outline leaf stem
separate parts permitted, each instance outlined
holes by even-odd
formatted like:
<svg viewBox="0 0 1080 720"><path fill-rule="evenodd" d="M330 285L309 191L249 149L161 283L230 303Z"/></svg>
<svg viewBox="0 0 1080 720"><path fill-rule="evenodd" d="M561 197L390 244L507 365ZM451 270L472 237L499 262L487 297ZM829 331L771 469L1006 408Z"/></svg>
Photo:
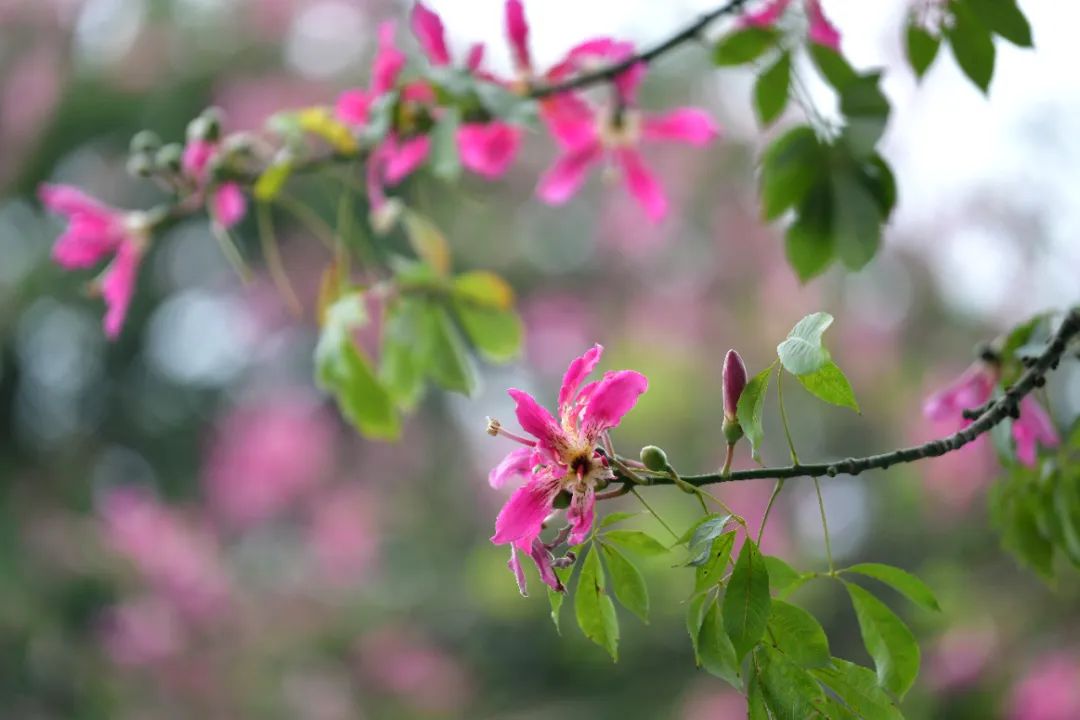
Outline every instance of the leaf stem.
<svg viewBox="0 0 1080 720"><path fill-rule="evenodd" d="M779 407L783 428L789 450L792 463L795 467L799 465L798 455L795 448L790 430L784 402L782 388L784 373L784 368L778 365L777 372L777 391Z"/></svg>
<svg viewBox="0 0 1080 720"><path fill-rule="evenodd" d="M760 545L766 525L772 510L774 503L783 487L786 479L784 478L779 478L770 496L760 524L757 539L757 544Z"/></svg>
<svg viewBox="0 0 1080 720"><path fill-rule="evenodd" d="M676 540L680 537L661 517L638 492L636 487L631 486L630 491L641 503L646 509Z"/></svg>
<svg viewBox="0 0 1080 720"><path fill-rule="evenodd" d="M830 576L835 575L836 573L831 547L831 543L825 507L821 490L819 478L814 477L814 483L822 525L826 552Z"/></svg>

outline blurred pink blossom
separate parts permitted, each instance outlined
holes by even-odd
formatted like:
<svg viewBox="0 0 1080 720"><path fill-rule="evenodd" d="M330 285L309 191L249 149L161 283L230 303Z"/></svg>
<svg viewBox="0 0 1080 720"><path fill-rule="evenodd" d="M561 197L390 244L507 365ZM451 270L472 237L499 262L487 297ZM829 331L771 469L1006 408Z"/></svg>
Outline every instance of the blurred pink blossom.
<svg viewBox="0 0 1080 720"><path fill-rule="evenodd" d="M212 515L230 527L244 528L270 519L294 505L303 496L314 488L331 471L335 449L335 427L332 419L299 395L284 392L271 399L240 406L232 411L219 423L203 473L203 481Z"/></svg>
<svg viewBox="0 0 1080 720"><path fill-rule="evenodd" d="M1080 665L1075 658L1064 653L1057 653L1039 659L1028 671L1026 675L1012 690L1008 717L1012 720L1075 720L1080 717Z"/></svg>
<svg viewBox="0 0 1080 720"><path fill-rule="evenodd" d="M545 373L551 374L565 370L565 358L571 356L580 348L587 345L593 334L593 306L572 293L562 293L555 290L529 296L522 301L522 312L526 329L525 348L529 363Z"/></svg>
<svg viewBox="0 0 1080 720"><path fill-rule="evenodd" d="M405 703L423 712L449 715L461 710L469 700L472 692L470 678L460 663L447 653L412 632L392 627L384 627L361 639L359 646L361 671L379 686L401 698Z"/></svg>
<svg viewBox="0 0 1080 720"><path fill-rule="evenodd" d="M102 619L101 629L103 646L113 662L119 665L135 667L159 663L176 655L182 651L184 643L183 629L179 620L168 602L153 594L126 601L107 610Z"/></svg>
<svg viewBox="0 0 1080 720"><path fill-rule="evenodd" d="M940 638L929 652L926 675L929 681L937 690L946 692L962 690L979 682L986 670L990 667L997 649L997 637L991 629L982 627L957 627L951 629Z"/></svg>
<svg viewBox="0 0 1080 720"><path fill-rule="evenodd" d="M747 705L745 697L741 693L729 688L702 687L694 690L684 702L680 716L681 720L743 720L747 715Z"/></svg>
<svg viewBox="0 0 1080 720"><path fill-rule="evenodd" d="M804 6L808 22L808 36L811 42L822 45L838 52L840 48L840 34L824 14L819 0L804 0ZM781 19L791 4L791 0L770 0L757 10L745 14L742 18L742 25L750 27L772 27Z"/></svg>
<svg viewBox="0 0 1080 720"><path fill-rule="evenodd" d="M320 571L329 583L341 585L360 585L370 573L377 559L378 537L376 522L378 509L369 490L354 484L345 484L325 491L313 500L309 530L309 542Z"/></svg>

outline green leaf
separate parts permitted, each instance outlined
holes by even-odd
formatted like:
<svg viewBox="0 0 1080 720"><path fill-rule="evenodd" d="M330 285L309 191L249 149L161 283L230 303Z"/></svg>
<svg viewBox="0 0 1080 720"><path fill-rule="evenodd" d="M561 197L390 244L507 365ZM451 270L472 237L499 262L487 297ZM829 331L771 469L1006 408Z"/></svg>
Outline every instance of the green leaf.
<svg viewBox="0 0 1080 720"><path fill-rule="evenodd" d="M826 80L838 93L842 93L848 85L859 77L858 73L853 69L844 56L832 49L813 42L809 47L810 56L816 66Z"/></svg>
<svg viewBox="0 0 1080 720"><path fill-rule="evenodd" d="M416 351L426 345L420 334L431 326L423 321L423 302L415 298L403 297L388 307L383 334L379 373L379 379L395 403L403 409L412 409L422 396L426 358Z"/></svg>
<svg viewBox="0 0 1080 720"><path fill-rule="evenodd" d="M600 528L607 527L641 515L641 512L623 512L613 512L603 517L599 525ZM667 552L666 547L663 552Z"/></svg>
<svg viewBox="0 0 1080 720"><path fill-rule="evenodd" d="M985 93L988 91L994 70L996 51L990 31L973 11L965 0L954 0L949 4L953 14L953 24L946 31L954 57L962 70L973 83Z"/></svg>
<svg viewBox="0 0 1080 720"><path fill-rule="evenodd" d="M829 355L822 345L822 335L833 322L833 316L824 312L818 312L806 316L799 321L789 333L788 337L777 346L777 353L784 368L794 375L801 375L818 371L829 359Z"/></svg>
<svg viewBox="0 0 1080 720"><path fill-rule="evenodd" d="M252 195L254 199L261 202L275 199L281 192L292 173L293 165L291 155L286 155L274 159L274 162L265 169L255 182L252 191Z"/></svg>
<svg viewBox="0 0 1080 720"><path fill-rule="evenodd" d="M887 162L880 155L876 154L860 164L856 170L856 176L862 186L868 190L878 203L878 207L881 218L886 219L890 216L895 206L897 198L897 190L895 178Z"/></svg>
<svg viewBox="0 0 1080 720"><path fill-rule="evenodd" d="M390 395L377 379L369 361L355 343L353 333L368 323L363 294L355 293L340 298L327 309L325 324L315 351L316 381L320 387L334 396L344 417L365 436L382 439L395 439L400 433L400 421Z"/></svg>
<svg viewBox="0 0 1080 720"><path fill-rule="evenodd" d="M695 655L695 663L699 668L702 663L699 651L699 636L707 609L707 603L711 602L710 593L698 593L690 598L687 602L686 611L686 625Z"/></svg>
<svg viewBox="0 0 1080 720"><path fill-rule="evenodd" d="M804 720L818 715L817 711L824 705L824 694L819 684L815 678L780 652L770 646L763 646L754 654L761 672L759 677L766 703L775 720Z"/></svg>
<svg viewBox="0 0 1080 720"><path fill-rule="evenodd" d="M604 540L618 545L626 549L648 556L655 556L667 554L669 550L664 544L645 532L633 530L612 530L603 534ZM611 523L601 523L602 527ZM633 514L625 514L631 516Z"/></svg>
<svg viewBox="0 0 1080 720"><path fill-rule="evenodd" d="M833 230L833 197L831 185L827 180L816 184L806 193L799 205L797 217L788 229L785 236L785 252L789 263L795 271L801 281L805 282L823 272L833 260L835 252L835 240Z"/></svg>
<svg viewBox="0 0 1080 720"><path fill-rule="evenodd" d="M591 545L583 561L575 593L575 612L578 624L584 635L589 639L607 651L613 660L617 661L618 655L619 628L614 606L605 589L605 580L599 554Z"/></svg>
<svg viewBox="0 0 1080 720"><path fill-rule="evenodd" d="M915 638L904 622L883 603L866 590L856 585L844 582L855 610L866 649L874 660L877 671L878 684L902 699L914 682L918 673L920 661L920 650Z"/></svg>
<svg viewBox="0 0 1080 720"><path fill-rule="evenodd" d="M695 574L695 592L699 592L718 584L722 578L730 557L736 534L732 531L723 534L713 540L710 546L706 561L696 567Z"/></svg>
<svg viewBox="0 0 1080 720"><path fill-rule="evenodd" d="M763 557L769 576L770 588L778 597L785 597L807 581L802 574L792 568L789 564L779 557L767 555Z"/></svg>
<svg viewBox="0 0 1080 720"><path fill-rule="evenodd" d="M1047 580L1054 578L1053 558L1054 546L1040 531L1030 500L1011 482L1000 483L995 487L991 496L991 507L995 524L1001 529L1002 545L1019 560Z"/></svg>
<svg viewBox="0 0 1080 720"><path fill-rule="evenodd" d="M771 143L763 153L760 177L760 187L763 215L767 220L774 220L789 208L799 205L810 189L818 180L824 167L825 147L821 144L812 128L804 125L792 129Z"/></svg>
<svg viewBox="0 0 1080 720"><path fill-rule="evenodd" d="M445 181L455 181L461 174L462 169L458 151L456 136L461 120L461 113L457 107L451 105L443 108L443 113L430 134L431 146L430 162L434 175Z"/></svg>
<svg viewBox="0 0 1080 720"><path fill-rule="evenodd" d="M768 28L759 28L751 27L736 31L720 39L714 48L713 58L716 65L723 66L738 65L748 63L756 59L776 43L778 35L776 31Z"/></svg>
<svg viewBox="0 0 1080 720"><path fill-rule="evenodd" d="M908 61L919 80L922 78L936 57L941 44L941 38L930 33L910 18L906 28L906 52Z"/></svg>
<svg viewBox="0 0 1080 720"><path fill-rule="evenodd" d="M765 630L770 609L769 579L765 564L756 545L750 538L746 538L728 583L723 602L722 613L725 630L731 639L739 661L760 641Z"/></svg>
<svg viewBox="0 0 1080 720"><path fill-rule="evenodd" d="M637 567L624 555L614 547L605 543L600 543L607 562L607 567L610 572L615 595L623 606L638 616L643 622L648 623L650 604L646 582Z"/></svg>
<svg viewBox="0 0 1080 720"><path fill-rule="evenodd" d="M550 615L557 633L561 635L561 609L566 596L566 592L559 592L553 589L549 586L545 586L551 609ZM554 571L556 575L566 588L573 570L573 566L562 568L555 568Z"/></svg>
<svg viewBox="0 0 1080 720"><path fill-rule="evenodd" d="M967 0L967 4L983 24L992 31L1017 46L1027 48L1032 47L1032 38L1030 24L1018 6L1015 0Z"/></svg>
<svg viewBox="0 0 1080 720"><path fill-rule="evenodd" d="M840 96L840 109L848 121L843 136L847 145L857 157L866 157L872 154L885 129L890 112L889 102L879 87L880 73L873 73L860 76L846 85Z"/></svg>
<svg viewBox="0 0 1080 720"><path fill-rule="evenodd" d="M521 319L515 311L481 308L465 302L455 301L453 305L458 318L470 341L480 354L492 362L505 363L516 357L520 351L524 334L524 329Z"/></svg>
<svg viewBox="0 0 1080 720"><path fill-rule="evenodd" d="M769 637L774 641L776 647L796 663L807 668L820 667L830 664L830 654L827 637L819 622L806 610L775 598L772 602L768 622Z"/></svg>
<svg viewBox="0 0 1080 720"><path fill-rule="evenodd" d="M736 688L741 688L740 674L739 670L740 664L731 641L724 630L718 603L712 602L705 613L701 625L697 641L697 647L702 667L711 674L723 679Z"/></svg>
<svg viewBox="0 0 1080 720"><path fill-rule="evenodd" d="M882 231L882 221L879 202L863 184L857 174L846 168L837 168L833 175L833 224L836 253L844 264L852 270L862 269L874 256L880 244Z"/></svg>
<svg viewBox="0 0 1080 720"><path fill-rule="evenodd" d="M675 544L686 544L692 552L704 544L710 542L724 532L725 528L732 516L728 514L711 513L702 517L693 525L677 540Z"/></svg>
<svg viewBox="0 0 1080 720"><path fill-rule="evenodd" d="M466 351L464 343L445 308L429 304L427 308L430 344L426 349L428 353L428 373L441 388L470 395L476 387L476 371Z"/></svg>
<svg viewBox="0 0 1080 720"><path fill-rule="evenodd" d="M860 563L847 568L841 572L856 573L876 579L888 585L915 603L931 611L940 611L940 606L931 589L921 580L915 576L899 568L879 563Z"/></svg>
<svg viewBox="0 0 1080 720"><path fill-rule="evenodd" d="M403 221L406 235L413 250L422 261L435 270L439 275L446 276L450 270L450 254L449 245L441 231L429 218L414 211L406 210L403 216Z"/></svg>
<svg viewBox="0 0 1080 720"><path fill-rule="evenodd" d="M503 278L493 272L485 271L472 271L455 276L452 281L452 289L456 300L490 309L509 310L514 307L515 299L513 289Z"/></svg>
<svg viewBox="0 0 1080 720"><path fill-rule="evenodd" d="M837 406L846 407L859 413L859 408L853 391L846 377L837 365L830 359L819 370L796 377L807 390L820 399Z"/></svg>
<svg viewBox="0 0 1080 720"><path fill-rule="evenodd" d="M780 116L787 104L791 74L791 54L785 51L774 64L759 75L754 87L754 95L755 107L762 125L770 125Z"/></svg>
<svg viewBox="0 0 1080 720"><path fill-rule="evenodd" d="M756 375L748 382L741 395L737 404L737 419L751 445L754 459L760 459L760 450L764 435L763 425L762 421L764 402L773 368L772 364Z"/></svg>
<svg viewBox="0 0 1080 720"><path fill-rule="evenodd" d="M761 682L755 668L751 664L751 674L747 693L748 715L748 720L771 720L769 714Z"/></svg>
<svg viewBox="0 0 1080 720"><path fill-rule="evenodd" d="M838 658L833 658L831 666L811 670L811 674L836 693L857 716L871 720L903 720L902 714L888 695L878 686L876 676L871 670Z"/></svg>

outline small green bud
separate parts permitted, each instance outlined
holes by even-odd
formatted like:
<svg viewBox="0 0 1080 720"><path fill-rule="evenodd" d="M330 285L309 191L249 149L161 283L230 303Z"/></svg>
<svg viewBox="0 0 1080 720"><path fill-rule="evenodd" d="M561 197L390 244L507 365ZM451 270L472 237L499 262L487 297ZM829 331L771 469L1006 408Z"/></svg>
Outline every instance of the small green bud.
<svg viewBox="0 0 1080 720"><path fill-rule="evenodd" d="M728 445L734 445L743 437L744 432L740 424L736 419L725 417L722 423L722 430Z"/></svg>
<svg viewBox="0 0 1080 720"><path fill-rule="evenodd" d="M132 155L145 154L155 153L161 147L161 141L159 136L151 130L142 130L134 135L130 141L129 150Z"/></svg>
<svg viewBox="0 0 1080 720"><path fill-rule="evenodd" d="M640 459L647 469L658 472L662 472L669 468L669 462L665 452L657 446L650 445L642 448L640 452Z"/></svg>
<svg viewBox="0 0 1080 720"><path fill-rule="evenodd" d="M177 143L171 143L161 147L155 155L154 162L158 169L175 173L180 171L183 152L182 146Z"/></svg>
<svg viewBox="0 0 1080 720"><path fill-rule="evenodd" d="M187 127L186 134L188 141L204 140L214 142L221 137L222 115L220 109L211 107L206 109L197 117L190 121Z"/></svg>
<svg viewBox="0 0 1080 720"><path fill-rule="evenodd" d="M151 156L147 153L132 154L128 160L126 166L127 172L134 177L145 178L151 176L154 170L154 164Z"/></svg>
<svg viewBox="0 0 1080 720"><path fill-rule="evenodd" d="M553 507L556 509L564 509L570 506L572 496L570 492L563 490L556 495L553 502Z"/></svg>

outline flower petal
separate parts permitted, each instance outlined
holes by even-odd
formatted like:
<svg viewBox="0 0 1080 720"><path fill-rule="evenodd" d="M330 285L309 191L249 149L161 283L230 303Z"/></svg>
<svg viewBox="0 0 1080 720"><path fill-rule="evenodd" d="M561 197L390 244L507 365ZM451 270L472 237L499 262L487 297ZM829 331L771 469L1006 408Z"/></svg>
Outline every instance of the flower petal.
<svg viewBox="0 0 1080 720"><path fill-rule="evenodd" d="M529 481L512 494L497 516L495 525L496 529L491 541L496 544L505 544L517 541L530 542L540 534L544 521L553 510L552 504L560 489L560 482L549 475L534 475Z"/></svg>
<svg viewBox="0 0 1080 720"><path fill-rule="evenodd" d="M115 211L74 187L66 185L40 184L38 191L38 197L45 208L53 213L68 216L80 214L108 217L115 215Z"/></svg>
<svg viewBox="0 0 1080 720"><path fill-rule="evenodd" d="M521 447L512 451L489 472L489 483L492 488L500 488L510 480L519 476L528 476L533 468L537 463L535 458L536 452L532 447Z"/></svg>
<svg viewBox="0 0 1080 720"><path fill-rule="evenodd" d="M124 236L122 224L118 219L106 218L96 214L75 214L64 232L59 236L53 247L51 256L56 263L67 269L79 269L94 266L115 251Z"/></svg>
<svg viewBox="0 0 1080 720"><path fill-rule="evenodd" d="M462 166L488 179L496 179L505 173L514 159L520 144L522 130L516 126L502 122L490 122L488 123L467 123L460 126L455 135Z"/></svg>
<svg viewBox="0 0 1080 720"><path fill-rule="evenodd" d="M704 146L719 136L719 128L710 115L700 108L678 108L663 114L645 118L643 125L643 138L650 140L680 141L697 146Z"/></svg>
<svg viewBox="0 0 1080 720"><path fill-rule="evenodd" d="M181 164L182 169L185 174L200 183L204 182L206 178L207 167L217 150L217 143L197 139L188 141L182 153Z"/></svg>
<svg viewBox="0 0 1080 720"><path fill-rule="evenodd" d="M237 182L227 182L216 188L213 195L211 212L218 223L225 228L231 228L241 221L247 213L247 202L244 194Z"/></svg>
<svg viewBox="0 0 1080 720"><path fill-rule="evenodd" d="M558 146L564 150L573 150L589 144L599 144L599 132L595 113L591 106L579 97L570 93L563 93L556 96L542 100L540 104L540 114L542 120Z"/></svg>
<svg viewBox="0 0 1080 720"><path fill-rule="evenodd" d="M103 325L106 335L112 340L118 336L124 321L134 292L138 267L141 259L141 251L135 243L128 241L121 244L113 261L107 270L102 280L101 291L106 307L106 311L103 321Z"/></svg>
<svg viewBox="0 0 1080 720"><path fill-rule="evenodd" d="M599 159L602 151L601 145L597 142L583 146L578 149L563 154L556 161L542 176L536 191L541 200L552 205L560 205L566 202L578 191L585 181L589 167Z"/></svg>
<svg viewBox="0 0 1080 720"><path fill-rule="evenodd" d="M407 58L396 46L394 38L395 34L395 25L393 21L385 21L378 26L378 49L372 65L372 74L371 89L374 95L379 96L393 88L401 71L406 64Z"/></svg>
<svg viewBox="0 0 1080 720"><path fill-rule="evenodd" d="M384 162L384 176L387 183L393 185L398 183L418 168L427 158L430 151L430 137L423 135L399 143L394 137L386 140L388 144Z"/></svg>
<svg viewBox="0 0 1080 720"><path fill-rule="evenodd" d="M668 212L668 202L665 191L650 170L644 165L641 155L636 149L623 147L615 151L615 157L622 169L624 180L628 190L643 209L647 217L654 222L661 220Z"/></svg>
<svg viewBox="0 0 1080 720"><path fill-rule="evenodd" d="M1020 405L1020 416L1013 425L1020 424L1026 428L1029 433L1045 447L1049 448L1056 447L1060 442L1060 436L1048 412L1031 396L1025 396Z"/></svg>
<svg viewBox="0 0 1080 720"><path fill-rule="evenodd" d="M557 576L554 569L552 554L539 538L534 538L528 548L528 553L536 565L540 575L541 580L547 585L557 592L564 592L565 588Z"/></svg>
<svg viewBox="0 0 1080 720"><path fill-rule="evenodd" d="M435 66L448 65L450 61L450 55L446 45L444 27L439 16L420 2L416 2L413 8L410 19L411 28L429 62Z"/></svg>
<svg viewBox="0 0 1080 720"><path fill-rule="evenodd" d="M574 399L581 383L596 367L602 355L603 348L599 343L595 345L581 356L574 359L570 364L563 378L558 399L558 406L561 414L563 409L569 406Z"/></svg>
<svg viewBox="0 0 1080 720"><path fill-rule="evenodd" d="M367 123L369 110L373 98L365 91L360 89L351 89L343 92L338 96L335 106L335 118L347 124L361 127Z"/></svg>
<svg viewBox="0 0 1080 720"><path fill-rule="evenodd" d="M537 438L542 446L550 448L558 444L562 437L562 431L555 418L528 393L518 389L510 388L507 393L516 401L516 416L523 430Z"/></svg>
<svg viewBox="0 0 1080 720"><path fill-rule="evenodd" d="M522 597L528 597L526 580L523 568L517 554L517 548L515 544L511 544L511 551L510 558L508 562L508 567L514 574L519 591Z"/></svg>
<svg viewBox="0 0 1080 720"><path fill-rule="evenodd" d="M960 418L963 410L978 407L988 401L993 391L994 381L988 369L981 365L977 364L970 367L951 384L928 397L923 406L923 416L930 420L937 421Z"/></svg>
<svg viewBox="0 0 1080 720"><path fill-rule="evenodd" d="M791 0L769 0L761 9L743 14L740 19L740 23L745 27L772 27L783 15L790 4Z"/></svg>
<svg viewBox="0 0 1080 720"><path fill-rule="evenodd" d="M485 47L483 43L475 43L471 45L466 57L466 66L469 71L476 74L482 66L485 53Z"/></svg>
<svg viewBox="0 0 1080 720"><path fill-rule="evenodd" d="M582 416L582 428L589 437L596 437L603 431L617 426L624 415L634 407L640 395L648 389L647 377L631 369L607 373L592 392L584 408Z"/></svg>
<svg viewBox="0 0 1080 720"><path fill-rule="evenodd" d="M840 51L840 33L825 16L821 7L820 0L806 0L806 10L809 22L808 36L811 42L827 47L837 52Z"/></svg>
<svg viewBox="0 0 1080 720"><path fill-rule="evenodd" d="M507 0L505 4L505 29L511 48L514 65L518 72L526 75L531 73L532 63L528 43L529 29L521 0Z"/></svg>
<svg viewBox="0 0 1080 720"><path fill-rule="evenodd" d="M583 493L575 492L572 497L570 505L566 513L567 519L571 526L571 531L567 541L571 545L581 544L588 536L591 531L595 518L595 489L590 485Z"/></svg>

